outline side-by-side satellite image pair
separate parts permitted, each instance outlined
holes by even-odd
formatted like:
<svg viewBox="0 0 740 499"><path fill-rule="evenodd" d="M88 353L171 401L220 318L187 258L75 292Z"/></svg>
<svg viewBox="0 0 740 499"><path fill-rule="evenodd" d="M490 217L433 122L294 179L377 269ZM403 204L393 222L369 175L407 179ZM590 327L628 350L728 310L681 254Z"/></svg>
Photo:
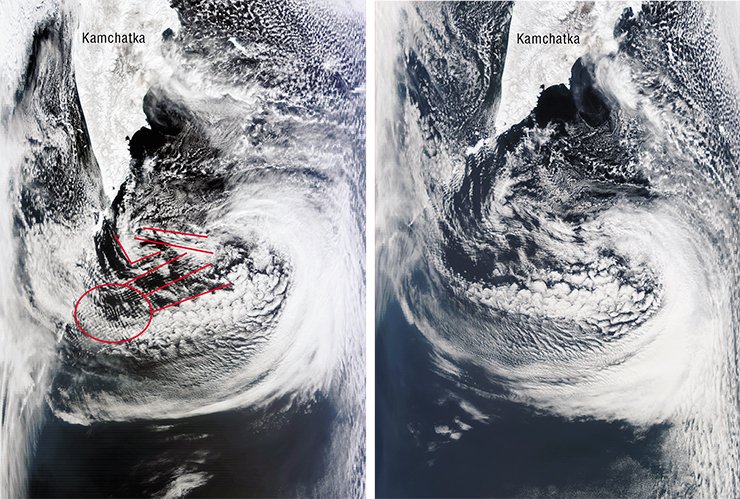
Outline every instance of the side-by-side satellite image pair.
<svg viewBox="0 0 740 499"><path fill-rule="evenodd" d="M628 2L380 2L357 0L5 0L0 3L0 445L0 498L178 497L502 497L680 497L727 498L740 496L740 225L740 34L740 3Z"/></svg>

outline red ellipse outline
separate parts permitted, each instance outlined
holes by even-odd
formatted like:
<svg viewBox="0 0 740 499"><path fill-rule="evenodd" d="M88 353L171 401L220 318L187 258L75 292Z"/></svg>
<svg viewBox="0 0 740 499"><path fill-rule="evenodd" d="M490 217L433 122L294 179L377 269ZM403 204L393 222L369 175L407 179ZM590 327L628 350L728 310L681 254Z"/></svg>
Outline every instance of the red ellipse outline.
<svg viewBox="0 0 740 499"><path fill-rule="evenodd" d="M87 290L77 301L74 308L73 314L76 325L81 332L88 337L96 341L108 344L120 344L131 341L140 336L148 329L152 321L154 314L154 310L150 301L144 293L137 289L126 284L114 283L103 283ZM79 304L86 295L95 290L104 287L122 287L133 291L144 299L149 309L149 319L145 327L137 334L131 337L116 341L109 341L98 338L88 333L81 325L78 319L77 314Z"/></svg>

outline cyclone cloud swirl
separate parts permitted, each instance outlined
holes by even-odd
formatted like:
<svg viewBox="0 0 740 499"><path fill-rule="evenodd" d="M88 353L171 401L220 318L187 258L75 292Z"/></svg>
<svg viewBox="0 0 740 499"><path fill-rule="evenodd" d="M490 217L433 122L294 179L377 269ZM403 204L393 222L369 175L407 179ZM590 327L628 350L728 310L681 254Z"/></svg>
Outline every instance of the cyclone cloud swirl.
<svg viewBox="0 0 740 499"><path fill-rule="evenodd" d="M263 488L238 494L289 495L300 493L356 496L362 493L364 476L364 92L365 72L364 12L351 2L176 2L81 2L47 2L31 12L18 4L17 65L3 68L17 85L2 106L5 147L13 164L3 186L12 218L2 230L14 259L5 263L12 280L3 291L17 308L3 312L9 366L35 380L29 403L20 405L15 429L9 409L2 431L16 433L3 448L3 467L15 450L25 448L16 469L3 471L3 489L23 493L24 465L45 403L54 417L76 426L108 422L168 421L167 428L184 419L245 410L255 432L280 432L282 422L321 410L333 415L312 431L328 437L316 452L319 471L309 478L285 477ZM195 457L189 468L174 465L162 488L125 489L144 494L181 495L207 485L212 472L197 468L207 460ZM124 31L128 25L146 34L145 45L88 45L81 41L81 32ZM26 389L10 376L3 394L9 404ZM19 360L20 350L34 350L33 359ZM151 232L152 226L181 233ZM188 234L208 235L195 242Z"/></svg>
<svg viewBox="0 0 740 499"><path fill-rule="evenodd" d="M377 258L380 317L397 302L407 323L418 330L439 381L449 387L433 395L439 408L454 400L458 413L407 423L412 438L429 452L428 466L451 452L478 465L486 457L437 449L463 445L467 436L504 418L494 408L514 404L568 428L619 427L639 441L659 430L658 451L626 471L615 465L605 478L553 485L518 483L502 495L661 495L730 496L738 494L739 439L737 318L738 300L738 105L737 40L727 35L735 10L684 4L409 4L381 8L386 41L378 70L378 86L394 97L379 105ZM575 47L520 45L515 33L540 33L544 27L555 33L578 32L583 42ZM489 414L465 398L471 393L492 408ZM493 494L484 487L469 494Z"/></svg>

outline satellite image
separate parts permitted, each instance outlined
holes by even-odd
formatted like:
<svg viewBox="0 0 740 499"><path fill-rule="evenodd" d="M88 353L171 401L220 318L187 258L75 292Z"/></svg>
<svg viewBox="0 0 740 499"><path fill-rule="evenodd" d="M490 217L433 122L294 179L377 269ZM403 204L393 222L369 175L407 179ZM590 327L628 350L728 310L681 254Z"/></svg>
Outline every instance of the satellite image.
<svg viewBox="0 0 740 499"><path fill-rule="evenodd" d="M376 11L376 414L377 495L385 497L739 497L740 469L738 219L740 44L738 3L488 2L378 3Z"/></svg>
<svg viewBox="0 0 740 499"><path fill-rule="evenodd" d="M90 0L10 0L0 4L0 156L0 406L0 497L186 497L365 496L365 5L360 1Z"/></svg>

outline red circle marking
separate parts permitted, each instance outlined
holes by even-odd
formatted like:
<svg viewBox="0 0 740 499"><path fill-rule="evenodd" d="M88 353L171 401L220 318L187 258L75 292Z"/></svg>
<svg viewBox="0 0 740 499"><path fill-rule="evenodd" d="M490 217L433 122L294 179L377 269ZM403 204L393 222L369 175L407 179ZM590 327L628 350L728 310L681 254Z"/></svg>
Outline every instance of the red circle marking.
<svg viewBox="0 0 740 499"><path fill-rule="evenodd" d="M131 341L140 336L147 330L151 323L153 318L154 312L151 302L143 292L131 286L125 284L105 283L89 289L79 298L75 305L73 315L77 326L84 335L96 341L108 344L119 344ZM105 287L120 287L125 288L134 292L143 298L147 305L149 310L149 318L147 323L143 329L133 336L121 340L115 341L104 340L96 337L84 330L77 317L78 307L85 296L93 291Z"/></svg>

